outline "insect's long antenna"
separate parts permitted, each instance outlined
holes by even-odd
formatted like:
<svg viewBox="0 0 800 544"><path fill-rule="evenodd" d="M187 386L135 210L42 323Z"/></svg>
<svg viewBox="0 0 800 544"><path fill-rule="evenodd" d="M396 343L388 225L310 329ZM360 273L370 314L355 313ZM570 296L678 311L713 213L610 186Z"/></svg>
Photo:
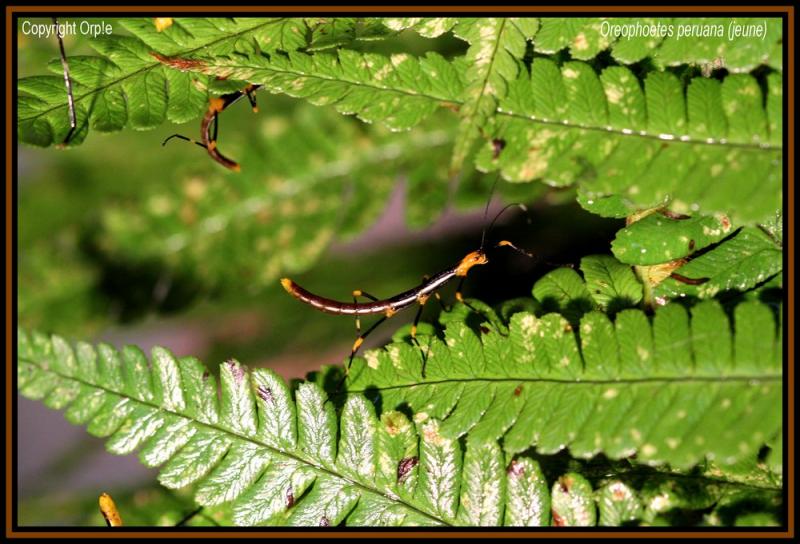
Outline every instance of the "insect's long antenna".
<svg viewBox="0 0 800 544"><path fill-rule="evenodd" d="M483 223L484 221L484 229L483 229L480 247L481 251L483 249L487 231L486 226L486 221L488 216L488 212L494 192L498 183L500 179L499 171L494 181L487 200L484 212Z"/></svg>
<svg viewBox="0 0 800 544"><path fill-rule="evenodd" d="M511 203L502 208L492 221L488 228L488 232L489 235L498 219L502 216L504 212L513 207L518 207L524 211L527 215L528 209L524 204L520 203ZM481 248L483 248L483 240L482 238ZM530 221L530 218L527 220ZM483 231L486 233L487 231Z"/></svg>
<svg viewBox="0 0 800 544"><path fill-rule="evenodd" d="M70 130L65 138L63 142L68 143L77 127L77 120L74 101L71 79L70 79L68 62L67 62L65 50L63 42L63 37L58 28L58 21L56 17L51 18L56 28L56 33L58 40L60 52L60 57L63 70L64 79L67 92L68 105L70 121Z"/></svg>

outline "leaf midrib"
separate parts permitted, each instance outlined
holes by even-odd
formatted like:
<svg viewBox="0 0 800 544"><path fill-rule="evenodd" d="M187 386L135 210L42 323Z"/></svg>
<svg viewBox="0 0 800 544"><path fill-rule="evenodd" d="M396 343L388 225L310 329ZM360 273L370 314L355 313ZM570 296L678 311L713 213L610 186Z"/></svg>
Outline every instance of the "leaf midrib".
<svg viewBox="0 0 800 544"><path fill-rule="evenodd" d="M90 382L80 377L70 376L30 359L19 357L18 362L30 364L37 367L45 372L53 374L64 380L71 380L95 389L101 390L111 395L115 395L141 405L149 407L164 413L187 419L194 425L202 426L220 433L238 438L270 451L275 455L285 457L308 466L312 469L347 482L369 493L376 494L391 502L398 503L422 516L447 526L453 525L403 500L398 496L391 495L338 473L302 456L284 451L254 438L217 425L203 422L190 415L167 409L157 404L130 396L128 393L111 390L107 387ZM182 395L186 392L181 390Z"/></svg>
<svg viewBox="0 0 800 544"><path fill-rule="evenodd" d="M600 379L576 380L552 378L512 377L492 378L487 377L473 378L458 378L418 382L386 386L373 386L363 389L348 389L346 394L359 393L364 394L377 391L392 390L422 386L470 383L507 383L511 384L530 383L560 384L577 386L616 385L637 385L678 383L682 384L701 383L732 383L741 382L746 385L751 385L755 382L782 382L782 374L765 374L756 376L748 375L709 376L669 377L634 378L616 379ZM344 395L340 394L333 397Z"/></svg>
<svg viewBox="0 0 800 544"><path fill-rule="evenodd" d="M480 83L480 90L476 98L468 102L462 102L463 105L471 106L471 111L467 112L468 124L465 134L473 134L473 128L476 124L480 116L478 115L480 103L487 97L491 100L492 96L486 93L486 88L493 72L496 60L505 29L507 18L501 18L500 27L497 32L497 38L495 41L490 60L487 64L485 72ZM498 111L497 107L494 111Z"/></svg>
<svg viewBox="0 0 800 544"><path fill-rule="evenodd" d="M722 138L695 139L687 135L667 134L655 134L642 130L633 131L604 126L588 125L562 120L551 120L539 118L533 115L516 113L504 110L499 104L494 111L498 115L524 120L536 124L600 132L630 138L637 138L669 143L728 148L738 148L769 152L782 152L782 146L766 143L729 142ZM304 71L237 63L216 65L218 69L227 69L256 72L260 71L319 80L324 82L341 83L382 92L390 92L414 98L421 98L462 107L468 103L461 98L439 96L424 92L416 92L412 90L379 85L347 78L339 78L317 73L309 73ZM198 70L205 74L204 70ZM269 86L263 82L257 82Z"/></svg>

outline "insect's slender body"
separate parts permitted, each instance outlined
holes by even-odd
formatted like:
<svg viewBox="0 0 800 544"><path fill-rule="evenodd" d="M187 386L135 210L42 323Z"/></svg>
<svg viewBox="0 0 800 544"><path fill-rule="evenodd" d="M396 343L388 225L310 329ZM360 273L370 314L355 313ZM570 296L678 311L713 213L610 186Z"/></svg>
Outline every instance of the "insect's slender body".
<svg viewBox="0 0 800 544"><path fill-rule="evenodd" d="M284 287L291 295L303 302L323 312L334 314L357 315L382 314L390 317L399 311L427 299L432 294L456 277L465 277L468 271L472 266L486 264L488 260L482 250L478 250L469 254L457 264L437 274L415 287L397 295L387 299L362 303L352 302L344 302L328 299L311 293L287 278L281 280Z"/></svg>
<svg viewBox="0 0 800 544"><path fill-rule="evenodd" d="M67 96L70 128L62 143L67 145L77 128L77 120L74 97L68 63L64 46L62 33L58 31L58 21L56 17L51 18L56 28L56 34L58 41L60 57Z"/></svg>
<svg viewBox="0 0 800 544"><path fill-rule="evenodd" d="M254 112L258 111L254 93L262 85L249 84L242 90L211 98L207 109L201 121L200 134L200 141L196 141L176 133L168 138L161 144L164 145L172 138L176 137L195 144L206 149L210 157L226 168L236 171L241 169L240 165L235 161L223 155L217 147L217 141L219 114L245 96L249 99Z"/></svg>

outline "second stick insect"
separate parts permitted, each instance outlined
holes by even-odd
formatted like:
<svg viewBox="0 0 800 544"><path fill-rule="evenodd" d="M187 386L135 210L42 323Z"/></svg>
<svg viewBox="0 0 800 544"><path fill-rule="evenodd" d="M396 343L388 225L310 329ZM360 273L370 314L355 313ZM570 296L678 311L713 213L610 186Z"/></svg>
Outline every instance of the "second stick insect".
<svg viewBox="0 0 800 544"><path fill-rule="evenodd" d="M421 349L416 337L417 328L424 306L431 295L438 296L437 291L456 277L460 280L455 295L458 302L464 302L461 291L468 272L474 267L487 264L489 259L485 245L487 231L484 228L480 248L470 252L455 264L431 277L427 277L420 285L387 299L379 299L361 290L353 290L353 302L343 302L330 299L311 293L288 278L283 278L281 282L286 291L299 300L323 312L334 314L352 315L356 317L357 336L352 347L345 374L348 374L354 358L366 337L387 319L392 317L400 311L417 304L419 307L411 329L411 340ZM383 315L365 333L361 334L360 315ZM518 248L511 241L503 240L496 244L493 248L507 247L530 257L530 253ZM489 226L489 233L499 217L511 207L518 206L525 210L522 204L509 204L500 211ZM370 302L358 302L358 297L368 298Z"/></svg>

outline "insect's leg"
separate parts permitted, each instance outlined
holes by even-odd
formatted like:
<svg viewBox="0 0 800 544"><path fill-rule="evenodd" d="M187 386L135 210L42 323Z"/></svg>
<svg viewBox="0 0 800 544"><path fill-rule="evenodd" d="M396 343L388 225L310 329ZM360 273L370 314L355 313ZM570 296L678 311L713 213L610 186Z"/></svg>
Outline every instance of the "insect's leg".
<svg viewBox="0 0 800 544"><path fill-rule="evenodd" d="M711 279L707 277L699 278L689 278L676 273L671 273L670 276L673 279L682 283L690 285L700 285L709 281Z"/></svg>
<svg viewBox="0 0 800 544"><path fill-rule="evenodd" d="M464 301L462 293L463 286L465 282L466 278L466 276L462 276L458 284L455 295L456 300L463 303Z"/></svg>
<svg viewBox="0 0 800 544"><path fill-rule="evenodd" d="M352 293L354 303L358 303L357 297L364 297L369 299L373 301L377 301L377 298L361 290L354 290ZM357 313L355 316L356 323L356 327L357 335L360 336L360 318Z"/></svg>
<svg viewBox="0 0 800 544"><path fill-rule="evenodd" d="M390 316L384 316L376 322L363 334L359 334L359 335L354 342L348 362L346 369L346 374L348 374L354 358L367 336L386 320Z"/></svg>
<svg viewBox="0 0 800 544"><path fill-rule="evenodd" d="M429 297L427 295L421 296L417 299L419 306L411 330L411 340L419 349L422 356L422 365L421 374L424 379L425 376L425 368L427 360L426 354L423 350L421 345L416 337L417 327L421 317L425 305Z"/></svg>
<svg viewBox="0 0 800 544"><path fill-rule="evenodd" d="M244 89L244 91L250 103L253 112L258 114L259 109L257 105L256 97L255 93L256 89L249 85Z"/></svg>
<svg viewBox="0 0 800 544"><path fill-rule="evenodd" d="M162 146L165 146L168 141L174 138L177 138L188 142L193 143L205 149L206 149L206 145L193 139L187 137L179 134L173 134L165 139L162 143Z"/></svg>
<svg viewBox="0 0 800 544"><path fill-rule="evenodd" d="M462 291L463 286L467 276L463 276L460 280L456 290L455 297L457 301L462 303L466 305L469 309L476 313L481 314L480 310L479 310L466 301L463 296Z"/></svg>
<svg viewBox="0 0 800 544"><path fill-rule="evenodd" d="M209 144L212 147L216 147L217 138L218 138L219 113L215 111L213 121L213 136Z"/></svg>
<svg viewBox="0 0 800 544"><path fill-rule="evenodd" d="M364 334L359 334L354 342L345 372L338 384L334 392L334 396L338 395L347 377L354 358L365 338L390 316L385 315L371 326Z"/></svg>
<svg viewBox="0 0 800 544"><path fill-rule="evenodd" d="M60 55L67 95L70 123L70 130L62 143L68 143L77 127L77 120L72 86L69 69L64 47L62 34L58 30L58 23L57 18L53 17L53 22L56 27L56 33L59 45Z"/></svg>

